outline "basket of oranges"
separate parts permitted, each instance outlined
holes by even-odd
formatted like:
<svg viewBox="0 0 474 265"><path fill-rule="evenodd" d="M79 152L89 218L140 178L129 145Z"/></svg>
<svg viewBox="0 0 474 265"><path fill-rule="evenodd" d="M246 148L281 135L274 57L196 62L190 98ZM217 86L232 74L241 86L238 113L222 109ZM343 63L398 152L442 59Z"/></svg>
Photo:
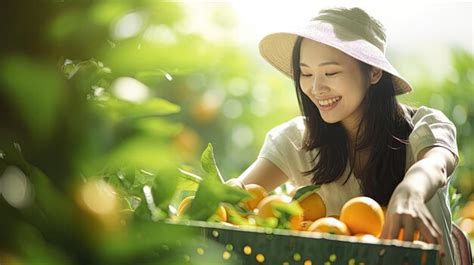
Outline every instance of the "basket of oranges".
<svg viewBox="0 0 474 265"><path fill-rule="evenodd" d="M223 246L222 253L218 253L222 260L222 264L355 264L438 264L438 246L418 241L402 241L403 235L399 235L400 240L383 240L379 238L384 222L384 209L375 201L368 197L357 197L350 200L344 205L339 216L326 216L326 209L323 201L317 193L318 186L312 185L300 188L296 192L286 193L269 193L258 184L245 185L246 190L251 196L236 203L221 203L208 221L195 221L180 217L185 215L194 197L190 196L184 199L177 209L177 219L167 221L169 225L188 226L202 233L202 240L196 245L195 254L202 255L217 255L211 251L212 246L211 242L217 242Z"/></svg>
<svg viewBox="0 0 474 265"><path fill-rule="evenodd" d="M203 177L198 176L184 170L180 170L184 178L197 184L197 190L180 199L176 207L172 207L172 217L165 220L164 225L191 230L201 235L195 243L195 247L183 260L187 262L192 261L193 254L204 258L209 257L210 263L215 264L216 258L219 264L344 264L354 265L369 264L409 264L414 265L439 264L438 246L419 241L419 234L411 241L403 241L403 234L396 240L383 240L379 238L384 224L384 209L374 200L368 197L356 197L346 202L338 216L327 216L325 204L318 192L319 186L315 185L300 187L289 192L269 192L257 184L252 184L239 188L225 183L215 162L212 146L210 144L201 156L201 165L205 172ZM220 248L215 246L220 243Z"/></svg>

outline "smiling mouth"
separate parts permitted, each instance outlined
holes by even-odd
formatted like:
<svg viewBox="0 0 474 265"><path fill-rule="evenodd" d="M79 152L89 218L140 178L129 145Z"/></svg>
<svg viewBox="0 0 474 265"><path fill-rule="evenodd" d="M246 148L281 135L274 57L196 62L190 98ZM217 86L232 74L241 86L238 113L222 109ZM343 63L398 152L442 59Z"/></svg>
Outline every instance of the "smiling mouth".
<svg viewBox="0 0 474 265"><path fill-rule="evenodd" d="M332 105L339 101L342 97L336 97L332 98L323 100L319 100L317 101L319 105L323 107L327 107Z"/></svg>

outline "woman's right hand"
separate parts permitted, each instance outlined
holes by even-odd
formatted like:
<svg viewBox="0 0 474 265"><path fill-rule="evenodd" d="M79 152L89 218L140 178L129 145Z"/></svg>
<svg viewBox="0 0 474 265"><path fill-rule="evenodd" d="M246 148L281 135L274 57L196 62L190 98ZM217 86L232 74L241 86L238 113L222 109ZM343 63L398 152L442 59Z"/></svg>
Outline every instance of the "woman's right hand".
<svg viewBox="0 0 474 265"><path fill-rule="evenodd" d="M224 183L245 189L245 185L250 184L256 184L262 187L268 191L272 191L276 188L287 181L288 181L288 177L272 162L264 158L258 158L255 162L244 171L239 177L230 179Z"/></svg>
<svg viewBox="0 0 474 265"><path fill-rule="evenodd" d="M238 179L237 178L233 178L228 180L224 183L227 185L240 188L245 189L245 185Z"/></svg>

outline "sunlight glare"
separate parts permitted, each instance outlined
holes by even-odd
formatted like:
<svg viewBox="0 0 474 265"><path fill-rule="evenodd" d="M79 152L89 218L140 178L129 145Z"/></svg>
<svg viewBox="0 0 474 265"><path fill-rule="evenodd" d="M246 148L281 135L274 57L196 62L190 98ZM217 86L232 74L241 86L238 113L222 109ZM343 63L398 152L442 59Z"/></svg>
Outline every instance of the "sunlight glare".
<svg viewBox="0 0 474 265"><path fill-rule="evenodd" d="M120 77L115 80L111 85L113 93L119 98L132 102L136 103L140 103L146 100L149 96L149 88L144 84L137 80L133 78L127 77Z"/></svg>

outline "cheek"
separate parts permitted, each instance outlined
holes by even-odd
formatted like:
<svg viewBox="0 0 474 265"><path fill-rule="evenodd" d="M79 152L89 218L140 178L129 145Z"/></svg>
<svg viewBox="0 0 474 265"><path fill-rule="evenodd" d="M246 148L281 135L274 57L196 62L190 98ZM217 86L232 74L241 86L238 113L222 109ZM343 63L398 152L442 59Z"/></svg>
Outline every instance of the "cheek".
<svg viewBox="0 0 474 265"><path fill-rule="evenodd" d="M307 83L310 83L305 80L300 80L300 86L303 93L309 96L310 91L311 89L309 88L311 88L310 84Z"/></svg>

